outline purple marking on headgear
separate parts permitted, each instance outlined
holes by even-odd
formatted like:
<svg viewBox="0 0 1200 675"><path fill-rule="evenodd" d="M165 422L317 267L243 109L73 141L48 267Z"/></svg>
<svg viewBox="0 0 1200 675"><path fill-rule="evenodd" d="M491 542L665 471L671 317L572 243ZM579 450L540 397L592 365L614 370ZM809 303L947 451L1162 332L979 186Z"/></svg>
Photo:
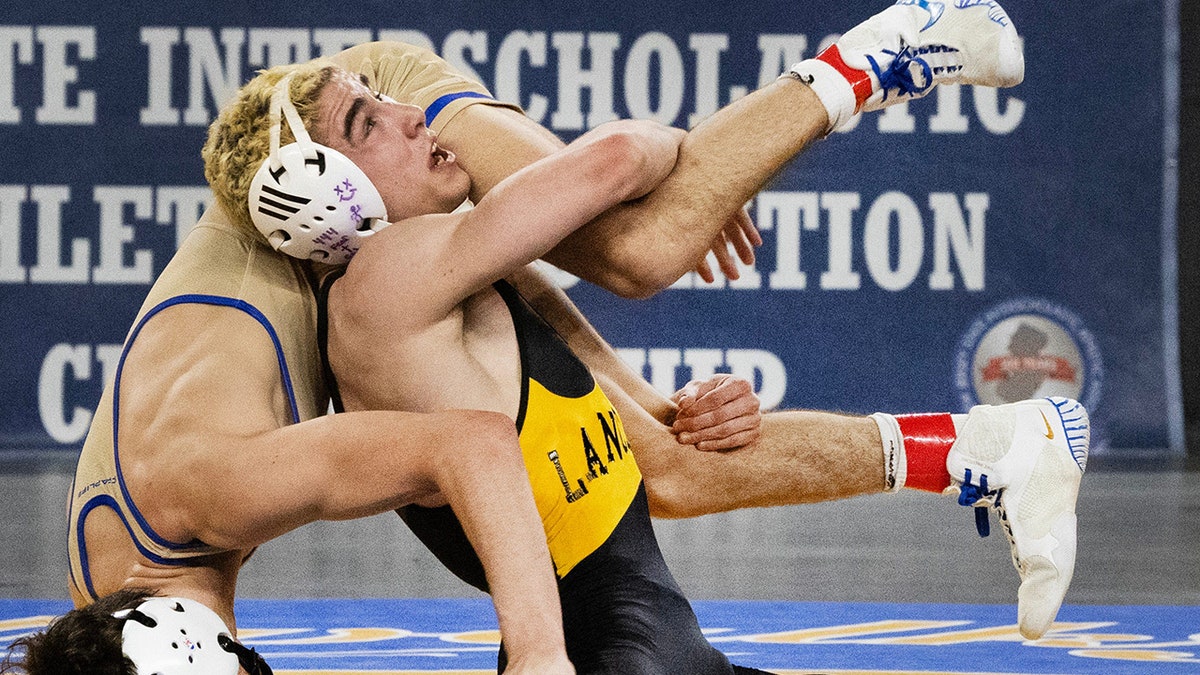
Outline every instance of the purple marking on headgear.
<svg viewBox="0 0 1200 675"><path fill-rule="evenodd" d="M344 179L341 185L335 186L334 190L338 196L340 201L349 201L354 198L354 197L358 189L350 183L349 179Z"/></svg>

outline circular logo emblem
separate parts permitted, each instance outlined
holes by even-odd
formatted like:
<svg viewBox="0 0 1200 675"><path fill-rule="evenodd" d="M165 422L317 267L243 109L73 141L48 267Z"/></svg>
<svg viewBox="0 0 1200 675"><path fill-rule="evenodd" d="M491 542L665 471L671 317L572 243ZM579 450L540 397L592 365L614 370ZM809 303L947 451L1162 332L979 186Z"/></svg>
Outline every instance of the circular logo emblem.
<svg viewBox="0 0 1200 675"><path fill-rule="evenodd" d="M964 411L977 404L1001 404L1049 396L1061 396L1076 399L1092 410L1099 399L1102 376L1102 366L1098 346L1077 315L1060 306L1038 299L1017 299L992 308L975 321L961 340L956 363L956 385Z"/></svg>

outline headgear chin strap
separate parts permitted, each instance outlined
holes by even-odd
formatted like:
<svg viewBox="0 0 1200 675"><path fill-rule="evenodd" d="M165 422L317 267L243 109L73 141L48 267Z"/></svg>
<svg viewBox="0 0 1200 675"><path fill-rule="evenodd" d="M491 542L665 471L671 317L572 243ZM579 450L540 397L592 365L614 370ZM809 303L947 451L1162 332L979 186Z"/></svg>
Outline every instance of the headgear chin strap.
<svg viewBox="0 0 1200 675"><path fill-rule="evenodd" d="M134 608L114 612L113 617L126 620L122 630L122 651L136 666L138 675L238 675L239 657L221 643L231 641L230 632L218 615L203 604L186 598L152 597Z"/></svg>
<svg viewBox="0 0 1200 675"><path fill-rule="evenodd" d="M346 264L358 250L363 239L388 225L386 208L378 191L363 171L342 153L312 141L290 98L290 85L294 73L289 73L274 88L271 103L270 154L263 162L252 181L249 193L249 209L253 223L275 249L294 257L334 264ZM281 113L285 118L297 141L280 148Z"/></svg>

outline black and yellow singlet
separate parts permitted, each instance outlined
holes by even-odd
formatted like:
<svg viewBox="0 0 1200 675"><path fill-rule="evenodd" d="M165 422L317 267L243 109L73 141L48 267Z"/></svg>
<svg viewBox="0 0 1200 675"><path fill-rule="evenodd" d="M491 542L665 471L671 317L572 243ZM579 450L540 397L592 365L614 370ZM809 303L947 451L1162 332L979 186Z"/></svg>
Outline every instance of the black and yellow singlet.
<svg viewBox="0 0 1200 675"><path fill-rule="evenodd" d="M691 607L665 564L652 528L645 490L619 417L590 372L555 331L536 314L510 285L501 281L494 286L509 308L519 347L522 372L522 391L517 423L520 443L558 577L568 655L579 673L724 675L736 672L724 655L706 641ZM483 569L450 507L426 508L411 506L397 510L409 527L449 570L478 589L488 590ZM331 280L326 280L321 296L323 305ZM500 670L504 669L505 657L501 649Z"/></svg>
<svg viewBox="0 0 1200 675"><path fill-rule="evenodd" d="M563 340L533 313L510 285L501 281L496 288L510 309L517 334L522 366L521 404L516 422L522 452L557 573L561 578L608 539L636 496L642 478L625 435L619 416L584 364L568 349Z"/></svg>

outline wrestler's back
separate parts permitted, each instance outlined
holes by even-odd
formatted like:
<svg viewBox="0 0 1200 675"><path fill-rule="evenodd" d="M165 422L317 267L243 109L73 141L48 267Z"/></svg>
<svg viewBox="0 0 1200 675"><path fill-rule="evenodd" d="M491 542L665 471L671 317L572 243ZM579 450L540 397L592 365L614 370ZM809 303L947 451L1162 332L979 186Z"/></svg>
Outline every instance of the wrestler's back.
<svg viewBox="0 0 1200 675"><path fill-rule="evenodd" d="M202 489L206 462L220 461L221 437L258 433L323 413L325 396L315 352L315 306L302 269L209 212L193 231L152 288L130 333L118 372L119 390L112 382L105 390L79 460L69 508L72 597L78 605L123 587L142 586L170 595L220 595L218 607L232 600L237 571L248 552L194 544L198 515L178 506L189 490Z"/></svg>

